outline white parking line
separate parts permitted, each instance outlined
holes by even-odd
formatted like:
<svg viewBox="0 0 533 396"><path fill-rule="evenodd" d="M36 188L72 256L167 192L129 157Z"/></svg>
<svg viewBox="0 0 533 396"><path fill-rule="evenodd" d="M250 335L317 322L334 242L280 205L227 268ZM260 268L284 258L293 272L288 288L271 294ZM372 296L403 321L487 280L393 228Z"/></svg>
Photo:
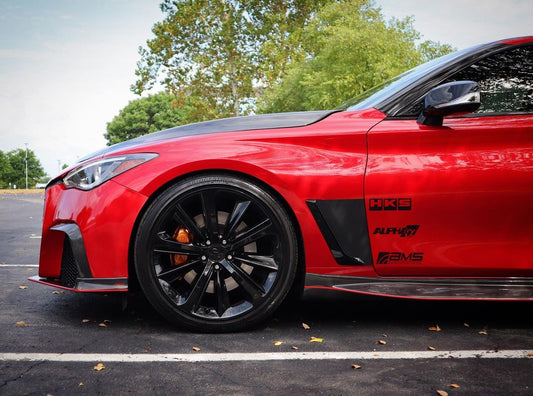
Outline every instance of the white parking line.
<svg viewBox="0 0 533 396"><path fill-rule="evenodd" d="M270 353L222 353L158 354L101 354L53 353L0 353L0 361L35 361L58 362L116 362L135 363L158 362L225 362L248 361L275 361L298 360L350 360L354 361L369 360L394 360L417 359L485 359L489 358L504 359L515 359L532 358L533 352L526 350L501 350L497 351L475 350L442 351L434 351L363 352L292 352Z"/></svg>
<svg viewBox="0 0 533 396"><path fill-rule="evenodd" d="M28 267L37 268L40 266L37 264L10 264L0 263L0 267Z"/></svg>

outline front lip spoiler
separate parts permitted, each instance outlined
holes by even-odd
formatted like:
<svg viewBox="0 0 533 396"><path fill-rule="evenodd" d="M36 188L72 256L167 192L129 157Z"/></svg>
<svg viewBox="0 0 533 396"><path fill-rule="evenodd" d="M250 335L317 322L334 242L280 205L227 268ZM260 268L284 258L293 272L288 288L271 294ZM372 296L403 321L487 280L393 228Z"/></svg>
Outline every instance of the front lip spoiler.
<svg viewBox="0 0 533 396"><path fill-rule="evenodd" d="M78 292L124 292L128 291L128 282L127 278L77 278L75 285L72 287L67 287L61 284L58 279L43 278L38 276L34 276L27 279L30 281L66 290Z"/></svg>

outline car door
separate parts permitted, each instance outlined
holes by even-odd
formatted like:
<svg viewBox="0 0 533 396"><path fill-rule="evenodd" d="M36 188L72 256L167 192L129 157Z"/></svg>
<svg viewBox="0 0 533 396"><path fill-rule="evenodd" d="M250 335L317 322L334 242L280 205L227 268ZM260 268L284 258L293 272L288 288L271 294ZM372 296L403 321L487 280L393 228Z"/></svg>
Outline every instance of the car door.
<svg viewBox="0 0 533 396"><path fill-rule="evenodd" d="M481 107L477 112L461 117L445 118L442 126L421 125L412 117L398 117L385 119L368 133L368 162L365 180L365 195L368 224L374 266L380 276L439 276L454 277L533 276L533 52L531 46L521 45L489 56L473 63L441 82L469 80L478 82L481 92Z"/></svg>

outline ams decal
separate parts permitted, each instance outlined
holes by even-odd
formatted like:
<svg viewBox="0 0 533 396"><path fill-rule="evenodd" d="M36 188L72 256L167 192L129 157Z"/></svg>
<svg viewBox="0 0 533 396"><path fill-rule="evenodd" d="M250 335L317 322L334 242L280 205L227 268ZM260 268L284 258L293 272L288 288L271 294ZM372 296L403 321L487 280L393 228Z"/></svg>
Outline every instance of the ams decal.
<svg viewBox="0 0 533 396"><path fill-rule="evenodd" d="M400 252L380 252L378 255L377 264L402 263L415 263L422 262L424 253L420 252L414 252L407 254Z"/></svg>
<svg viewBox="0 0 533 396"><path fill-rule="evenodd" d="M373 233L375 235L398 235L401 237L411 237L415 236L420 226L418 225L408 225L404 227L376 227Z"/></svg>
<svg viewBox="0 0 533 396"><path fill-rule="evenodd" d="M411 210L411 206L412 202L411 198L385 198L381 199L369 199L369 211L407 211Z"/></svg>

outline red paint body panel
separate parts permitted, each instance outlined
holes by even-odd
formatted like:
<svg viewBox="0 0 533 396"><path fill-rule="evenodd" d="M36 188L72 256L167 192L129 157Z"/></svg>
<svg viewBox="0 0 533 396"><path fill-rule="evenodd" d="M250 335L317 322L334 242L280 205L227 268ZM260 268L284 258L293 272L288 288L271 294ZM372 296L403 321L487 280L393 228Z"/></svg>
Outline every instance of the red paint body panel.
<svg viewBox="0 0 533 396"><path fill-rule="evenodd" d="M283 197L295 214L302 232L305 248L307 270L318 273L353 274L374 274L371 267L360 268L341 266L336 263L319 229L306 204L307 199L362 199L364 174L366 163L366 131L385 117L381 112L371 109L365 111L336 113L319 122L305 127L215 134L183 138L160 144L166 146L158 158L142 165L142 172L131 171L118 176L113 180L145 195L150 195L163 185L190 173L213 170L231 171L248 175L267 184ZM136 150L142 153L143 147Z"/></svg>
<svg viewBox="0 0 533 396"><path fill-rule="evenodd" d="M533 36L523 36L525 37L520 37L503 40L502 39L501 43L509 45L516 45L528 43L533 41Z"/></svg>
<svg viewBox="0 0 533 396"><path fill-rule="evenodd" d="M129 244L134 223L147 197L135 192L120 185L111 180L96 189L85 191L74 189L67 189L62 185L56 185L47 189L45 200L45 212L41 245L41 253L39 267L39 276L49 278L55 278L59 277L64 236L62 232L50 230L52 226L63 223L76 223L80 229L83 239L92 276L96 278L115 278L128 276L128 256Z"/></svg>
<svg viewBox="0 0 533 396"><path fill-rule="evenodd" d="M381 252L423 253L423 259L415 262L402 260L376 265L377 273L386 276L533 276L533 259L531 255L533 236L533 213L531 206L533 199L533 115L518 116L446 119L443 127L420 126L415 120L388 120L381 123L369 133L369 158L365 189L368 198L412 198L412 209L408 211L368 211L368 222L373 256L377 257ZM391 234L374 234L377 227L404 227L408 225L420 225L415 237L403 237Z"/></svg>

